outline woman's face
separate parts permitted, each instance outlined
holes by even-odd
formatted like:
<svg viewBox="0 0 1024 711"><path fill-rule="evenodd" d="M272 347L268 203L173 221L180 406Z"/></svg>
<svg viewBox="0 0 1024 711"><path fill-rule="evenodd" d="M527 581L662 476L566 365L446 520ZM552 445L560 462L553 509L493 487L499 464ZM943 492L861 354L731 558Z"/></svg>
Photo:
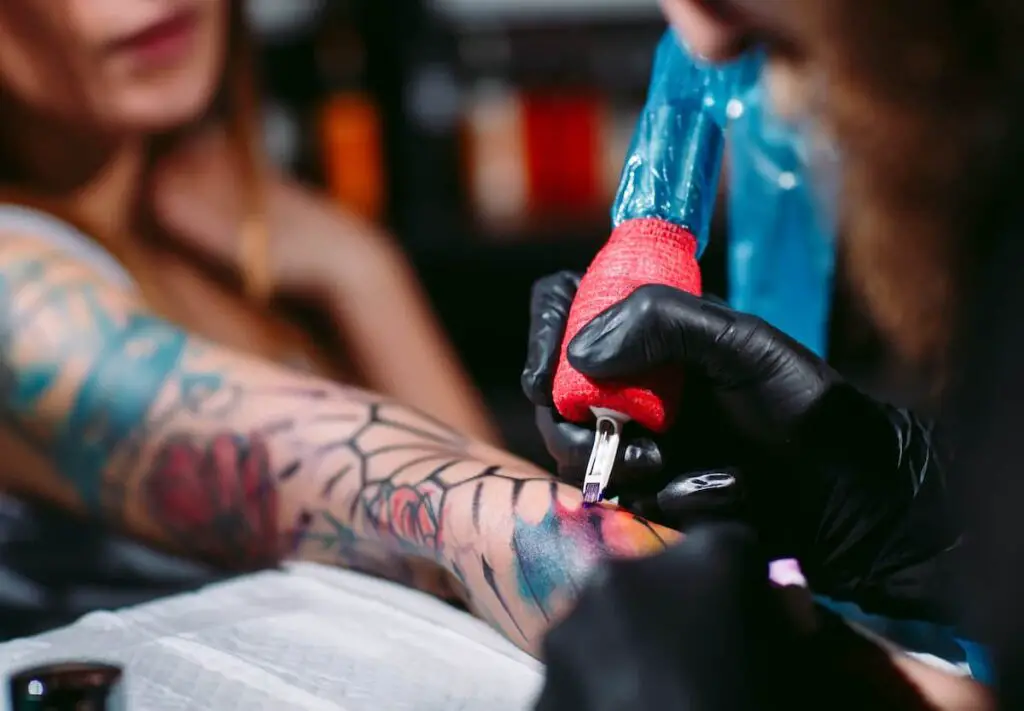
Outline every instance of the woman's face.
<svg viewBox="0 0 1024 711"><path fill-rule="evenodd" d="M229 0L0 0L0 89L36 112L108 132L123 133L150 133L170 129L194 119L208 107L217 88L226 57Z"/></svg>

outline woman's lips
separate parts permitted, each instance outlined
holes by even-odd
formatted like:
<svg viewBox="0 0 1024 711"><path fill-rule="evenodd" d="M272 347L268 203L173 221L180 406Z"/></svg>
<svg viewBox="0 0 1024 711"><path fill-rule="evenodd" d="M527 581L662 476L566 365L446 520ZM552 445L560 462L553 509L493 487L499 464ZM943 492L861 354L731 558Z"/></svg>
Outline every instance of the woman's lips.
<svg viewBox="0 0 1024 711"><path fill-rule="evenodd" d="M188 55L192 47L198 24L197 12L183 10L149 26L141 31L116 42L113 47L115 52L130 56L133 60L149 69L156 69L176 64Z"/></svg>

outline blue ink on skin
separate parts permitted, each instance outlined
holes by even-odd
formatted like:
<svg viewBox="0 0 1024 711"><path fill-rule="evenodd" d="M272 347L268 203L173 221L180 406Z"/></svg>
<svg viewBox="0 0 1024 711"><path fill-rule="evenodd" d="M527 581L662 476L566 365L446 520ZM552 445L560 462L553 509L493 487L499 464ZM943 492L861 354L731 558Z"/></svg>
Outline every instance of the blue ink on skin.
<svg viewBox="0 0 1024 711"><path fill-rule="evenodd" d="M0 349L7 372L4 410L21 420L32 421L46 398L77 359L88 359L89 369L65 418L55 425L54 441L46 446L59 474L73 484L89 511L99 512L101 504L101 484L112 453L142 427L150 410L179 365L187 344L187 335L156 318L142 314L129 314L126 323L120 323L100 304L93 286L87 283L48 285L41 294L17 304L18 296L25 288L46 283L48 260L39 257L9 265L0 276ZM49 314L65 321L52 326L68 330L53 337L53 353L32 363L13 363L12 353L20 324L25 327ZM84 301L88 311L86 320L69 309L71 299Z"/></svg>
<svg viewBox="0 0 1024 711"><path fill-rule="evenodd" d="M518 519L514 535L513 544L518 559L517 574L518 592L523 599L534 600L543 613L547 615L550 608L550 601L556 591L568 584L567 573L547 558L552 551L547 551L545 555L539 554L540 545L548 545L558 540L560 525L550 510L538 524L530 525Z"/></svg>
<svg viewBox="0 0 1024 711"><path fill-rule="evenodd" d="M0 276L0 328L0 346L4 354L5 368L12 368L10 352L16 329L13 311L14 296L25 286L41 281L45 276L45 262L37 259L20 263L9 268L7 274ZM5 386L9 388L4 394L7 400L3 405L5 409L17 412L32 409L51 387L58 377L61 363L55 361L32 364L22 368L18 373L11 372Z"/></svg>
<svg viewBox="0 0 1024 711"><path fill-rule="evenodd" d="M550 619L555 607L556 598L568 594L575 595L579 593L584 578L601 553L601 518L595 511L566 509L555 498L544 517L536 524L529 523L517 516L513 534L512 547L517 559L517 588L522 599L534 602L546 619Z"/></svg>
<svg viewBox="0 0 1024 711"><path fill-rule="evenodd" d="M137 314L129 317L129 321L120 331L105 339L65 421L58 430L54 450L54 461L62 475L73 482L89 511L99 511L101 506L101 485L111 454L142 427L154 403L179 365L187 344L186 335L156 318Z"/></svg>

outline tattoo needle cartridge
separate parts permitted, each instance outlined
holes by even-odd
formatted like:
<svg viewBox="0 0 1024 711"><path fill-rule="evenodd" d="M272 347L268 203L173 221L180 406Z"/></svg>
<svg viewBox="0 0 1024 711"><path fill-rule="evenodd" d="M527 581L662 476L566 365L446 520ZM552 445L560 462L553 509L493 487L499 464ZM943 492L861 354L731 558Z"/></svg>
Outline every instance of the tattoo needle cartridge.
<svg viewBox="0 0 1024 711"><path fill-rule="evenodd" d="M587 466L583 484L583 498L585 504L594 504L600 501L609 482L620 444L622 428L628 418L620 413L603 408L593 408L593 414L597 418L594 443Z"/></svg>

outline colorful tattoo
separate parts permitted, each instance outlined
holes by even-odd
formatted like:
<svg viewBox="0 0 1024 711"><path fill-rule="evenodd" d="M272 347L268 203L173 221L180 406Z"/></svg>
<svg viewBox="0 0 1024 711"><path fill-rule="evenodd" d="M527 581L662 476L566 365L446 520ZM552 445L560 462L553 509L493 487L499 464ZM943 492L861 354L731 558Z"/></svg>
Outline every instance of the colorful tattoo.
<svg viewBox="0 0 1024 711"><path fill-rule="evenodd" d="M553 613L556 596L578 591L593 562L588 555L582 558L580 553L600 549L602 542L602 517L595 508L569 510L557 500L557 494L553 491L551 506L539 523L532 524L517 516L512 544L518 566L517 574L518 592L523 599L532 601L540 613L549 618ZM559 546L555 552L548 550L553 541Z"/></svg>
<svg viewBox="0 0 1024 711"><path fill-rule="evenodd" d="M352 567L405 582L446 597L469 597L470 606L523 646L534 650L544 628L563 611L602 556L648 554L665 546L659 532L631 514L611 508L582 509L578 493L526 465L505 466L498 452L481 446L434 419L370 394L250 362L202 343L141 312L58 255L21 257L0 249L0 378L6 427L47 458L88 512L109 522L142 521L167 544L227 566L247 568L271 564L283 553Z"/></svg>
<svg viewBox="0 0 1024 711"><path fill-rule="evenodd" d="M434 551L439 550L439 520L431 499L437 497L436 485L429 482L420 487L403 484L398 486L390 482L384 482L375 486L368 494L365 505L368 516L379 530L385 531L404 548L408 548L410 554L419 555L425 550Z"/></svg>
<svg viewBox="0 0 1024 711"><path fill-rule="evenodd" d="M151 474L141 481L141 495L147 515L174 539L182 549L197 548L214 560L230 560L234 557L240 567L256 567L274 564L281 554L278 530L278 495L271 469L268 442L259 434L244 437L229 431L202 440L186 437L168 439L155 456Z"/></svg>

